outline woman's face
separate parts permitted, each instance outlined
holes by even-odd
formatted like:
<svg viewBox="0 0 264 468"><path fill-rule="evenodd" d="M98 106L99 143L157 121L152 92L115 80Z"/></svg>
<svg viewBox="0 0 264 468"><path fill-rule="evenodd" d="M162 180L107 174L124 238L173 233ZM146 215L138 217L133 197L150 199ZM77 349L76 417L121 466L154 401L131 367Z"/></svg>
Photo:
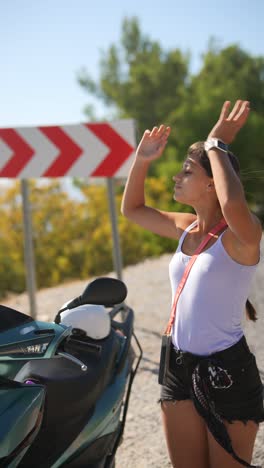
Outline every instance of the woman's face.
<svg viewBox="0 0 264 468"><path fill-rule="evenodd" d="M182 170L178 174L173 177L175 183L174 192L174 200L186 204L193 206L202 201L205 200L205 196L206 196L213 186L213 179L207 176L205 169L200 165L199 160L199 156L194 154L188 155L183 164Z"/></svg>

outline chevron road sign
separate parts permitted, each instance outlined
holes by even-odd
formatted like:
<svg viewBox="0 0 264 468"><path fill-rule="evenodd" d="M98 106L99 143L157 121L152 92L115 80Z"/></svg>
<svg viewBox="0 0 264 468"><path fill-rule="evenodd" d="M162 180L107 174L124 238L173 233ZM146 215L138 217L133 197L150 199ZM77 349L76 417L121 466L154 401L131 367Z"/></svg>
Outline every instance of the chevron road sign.
<svg viewBox="0 0 264 468"><path fill-rule="evenodd" d="M71 177L77 176L82 177L111 177L115 178L126 177L134 155L136 143L135 130L135 122L131 120L120 120L112 123L86 123L75 125L49 126L10 128L0 128L0 177L13 178L62 177L64 176Z"/></svg>
<svg viewBox="0 0 264 468"><path fill-rule="evenodd" d="M28 183L26 179L44 177L102 177L107 178L109 208L111 219L113 239L113 260L118 278L122 279L122 260L117 225L117 218L115 208L114 190L113 179L127 176L134 156L136 143L135 124L134 120L121 120L110 123L86 123L74 125L47 126L12 128L0 128L0 177L11 178L20 178L22 191L25 241L24 243L27 278L27 287L29 295L31 315L36 318L36 286L34 262L34 255Z"/></svg>

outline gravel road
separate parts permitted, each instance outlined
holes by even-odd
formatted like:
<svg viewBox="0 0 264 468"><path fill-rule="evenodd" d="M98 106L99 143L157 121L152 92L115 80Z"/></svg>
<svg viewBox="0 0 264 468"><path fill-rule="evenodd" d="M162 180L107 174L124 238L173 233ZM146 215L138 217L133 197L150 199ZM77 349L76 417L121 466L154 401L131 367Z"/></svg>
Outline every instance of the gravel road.
<svg viewBox="0 0 264 468"><path fill-rule="evenodd" d="M171 467L168 457L162 430L159 406L157 402L159 395L159 386L157 382L158 365L160 346L160 335L169 316L171 294L168 279L168 265L171 255L167 254L155 259L150 259L137 265L125 268L123 272L123 278L128 288L128 294L127 303L134 309L136 316L135 330L144 352L144 356L133 386L125 431L124 440L117 453L116 468L160 468ZM262 261L256 275L250 298L257 309L259 318L256 324L245 322L245 331L250 347L255 352L262 379L264 383L264 316L262 307L264 303L264 262ZM88 281L75 281L58 287L40 290L37 295L38 313L38 318L45 321L52 320L59 307L67 300L80 294ZM261 424L255 446L253 462L264 466L264 424ZM9 299L5 304L24 312L28 312L28 301L26 293ZM116 276L112 274L108 276Z"/></svg>

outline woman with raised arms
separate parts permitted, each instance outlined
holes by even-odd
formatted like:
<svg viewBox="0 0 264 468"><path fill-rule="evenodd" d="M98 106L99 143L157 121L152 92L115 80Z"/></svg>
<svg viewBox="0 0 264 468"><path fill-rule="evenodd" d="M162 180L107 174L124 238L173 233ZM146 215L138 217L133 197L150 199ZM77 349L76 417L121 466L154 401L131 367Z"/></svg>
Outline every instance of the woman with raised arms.
<svg viewBox="0 0 264 468"><path fill-rule="evenodd" d="M168 377L161 387L161 406L164 429L169 454L173 468L237 468L241 466L250 466L255 440L260 422L264 421L262 386L255 358L248 347L241 323L246 306L251 317L255 319L253 307L247 299L253 277L260 259L261 223L248 207L239 175L239 161L228 148L246 122L250 111L249 101L238 100L231 111L229 100L224 103L218 121L209 133L205 142L197 142L190 146L180 172L174 176L174 200L193 207L195 214L164 211L145 205L144 184L150 164L161 157L172 129L164 125L145 131L136 151L136 156L128 177L122 201L122 213L140 226L155 233L178 241L178 247L170 262L169 271L172 293L172 301L191 256L212 229L221 222L220 230L212 236L194 263L178 300L171 335L172 343L170 354Z"/></svg>

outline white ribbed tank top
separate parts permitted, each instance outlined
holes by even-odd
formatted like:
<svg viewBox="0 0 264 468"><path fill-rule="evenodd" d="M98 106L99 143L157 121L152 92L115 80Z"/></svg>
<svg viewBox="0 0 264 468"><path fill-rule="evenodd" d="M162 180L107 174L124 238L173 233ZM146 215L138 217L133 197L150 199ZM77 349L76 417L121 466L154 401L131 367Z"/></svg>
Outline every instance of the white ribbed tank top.
<svg viewBox="0 0 264 468"><path fill-rule="evenodd" d="M226 251L222 243L223 232L214 244L199 255L194 264L178 301L175 320L172 332L172 340L174 347L200 355L207 355L229 347L236 343L243 336L242 320L245 309L245 304L249 294L252 279L258 265L248 266L242 265L233 260ZM179 241L178 247L169 265L169 271L172 293L172 303L176 291L190 257L182 252L182 244L187 233L197 224L196 220L183 233Z"/></svg>

